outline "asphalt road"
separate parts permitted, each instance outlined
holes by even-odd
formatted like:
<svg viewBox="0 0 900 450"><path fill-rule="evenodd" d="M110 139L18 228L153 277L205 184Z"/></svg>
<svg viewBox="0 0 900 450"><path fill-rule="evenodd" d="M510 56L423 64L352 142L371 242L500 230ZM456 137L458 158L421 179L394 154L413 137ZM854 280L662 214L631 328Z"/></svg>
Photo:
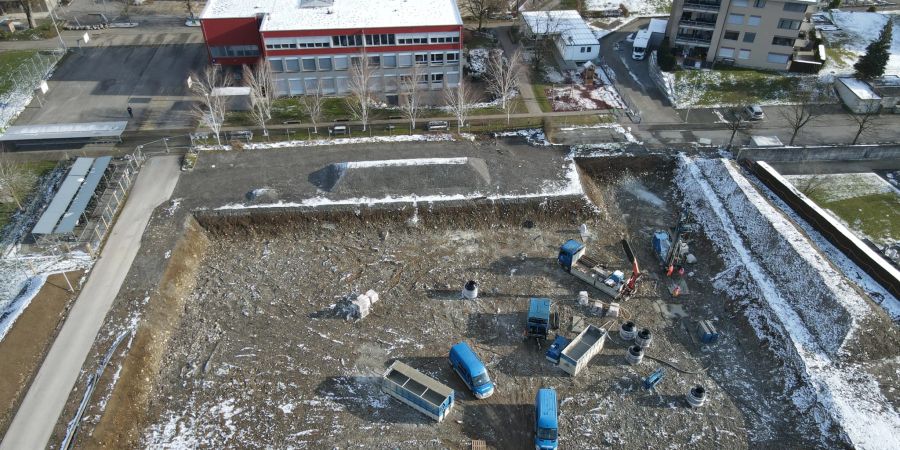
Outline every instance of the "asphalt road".
<svg viewBox="0 0 900 450"><path fill-rule="evenodd" d="M102 324L140 247L142 235L153 210L171 196L180 175L179 158L174 155L149 159L138 176L129 198L105 245L104 249L24 399L0 446L0 450L24 450L45 448Z"/></svg>

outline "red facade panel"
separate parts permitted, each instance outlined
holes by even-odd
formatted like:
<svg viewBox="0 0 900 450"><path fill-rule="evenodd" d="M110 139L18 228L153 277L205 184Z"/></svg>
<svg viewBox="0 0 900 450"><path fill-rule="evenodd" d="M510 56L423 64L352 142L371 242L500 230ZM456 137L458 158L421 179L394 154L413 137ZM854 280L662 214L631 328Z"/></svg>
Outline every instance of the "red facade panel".
<svg viewBox="0 0 900 450"><path fill-rule="evenodd" d="M258 45L261 56L264 51L259 30L259 21L255 18L232 18L228 19L205 19L201 21L201 26L207 46L209 59L211 63L229 65L254 63L258 57L241 57L213 58L209 51L209 47L235 45Z"/></svg>

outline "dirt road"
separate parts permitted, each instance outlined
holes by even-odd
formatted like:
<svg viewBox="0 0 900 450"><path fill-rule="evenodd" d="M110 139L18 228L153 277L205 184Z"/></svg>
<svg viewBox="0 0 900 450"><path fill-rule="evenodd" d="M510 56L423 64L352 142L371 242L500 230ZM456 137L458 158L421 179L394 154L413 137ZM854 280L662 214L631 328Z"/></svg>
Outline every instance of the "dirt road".
<svg viewBox="0 0 900 450"><path fill-rule="evenodd" d="M149 160L139 175L130 197L109 237L105 247L69 316L31 386L0 446L0 450L44 449L96 336L140 246L140 239L154 209L169 198L180 175L178 157L160 157Z"/></svg>

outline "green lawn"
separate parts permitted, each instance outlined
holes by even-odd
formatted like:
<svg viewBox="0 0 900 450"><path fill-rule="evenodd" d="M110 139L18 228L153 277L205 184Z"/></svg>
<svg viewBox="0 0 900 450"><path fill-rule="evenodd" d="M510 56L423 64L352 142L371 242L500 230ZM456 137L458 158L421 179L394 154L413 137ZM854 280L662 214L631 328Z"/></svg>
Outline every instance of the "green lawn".
<svg viewBox="0 0 900 450"><path fill-rule="evenodd" d="M57 163L56 161L37 161L36 162L23 163L23 169L32 172L34 175L35 182L37 182L40 177L46 174L56 167ZM8 222L17 207L15 202L0 202L0 229L2 229Z"/></svg>
<svg viewBox="0 0 900 450"><path fill-rule="evenodd" d="M546 89L548 85L538 83L534 83L532 87L534 95L542 112L552 112L552 107L546 93Z"/></svg>
<svg viewBox="0 0 900 450"><path fill-rule="evenodd" d="M738 106L755 103L764 104L791 100L808 92L818 93L820 101L834 101L834 96L831 89L820 84L816 76L787 75L783 73L734 68L717 68L713 70L680 70L675 73L675 91L682 99L681 103L693 106L704 106L723 105Z"/></svg>
<svg viewBox="0 0 900 450"><path fill-rule="evenodd" d="M35 50L14 50L0 52L0 93L5 93L13 86L13 82L8 77L25 62L39 52Z"/></svg>

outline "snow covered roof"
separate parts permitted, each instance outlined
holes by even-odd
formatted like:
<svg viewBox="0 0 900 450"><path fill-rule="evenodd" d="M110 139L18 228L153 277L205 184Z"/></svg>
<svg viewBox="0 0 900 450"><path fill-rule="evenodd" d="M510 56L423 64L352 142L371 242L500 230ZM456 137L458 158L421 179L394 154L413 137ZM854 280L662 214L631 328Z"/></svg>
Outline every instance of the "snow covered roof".
<svg viewBox="0 0 900 450"><path fill-rule="evenodd" d="M871 87L868 83L858 79L849 77L839 78L839 80L858 98L864 100L876 100L881 98Z"/></svg>
<svg viewBox="0 0 900 450"><path fill-rule="evenodd" d="M559 34L566 45L574 46L585 45L598 45L598 39L591 28L575 10L560 10L558 11L530 11L522 13L522 17L526 25L532 34L540 35L549 34Z"/></svg>
<svg viewBox="0 0 900 450"><path fill-rule="evenodd" d="M266 14L259 31L276 31L342 29L453 25L462 26L462 20L454 0L209 0L200 19L253 17L259 14Z"/></svg>
<svg viewBox="0 0 900 450"><path fill-rule="evenodd" d="M251 93L251 88L244 86L232 86L230 87L220 87L212 89L212 96L249 96Z"/></svg>

